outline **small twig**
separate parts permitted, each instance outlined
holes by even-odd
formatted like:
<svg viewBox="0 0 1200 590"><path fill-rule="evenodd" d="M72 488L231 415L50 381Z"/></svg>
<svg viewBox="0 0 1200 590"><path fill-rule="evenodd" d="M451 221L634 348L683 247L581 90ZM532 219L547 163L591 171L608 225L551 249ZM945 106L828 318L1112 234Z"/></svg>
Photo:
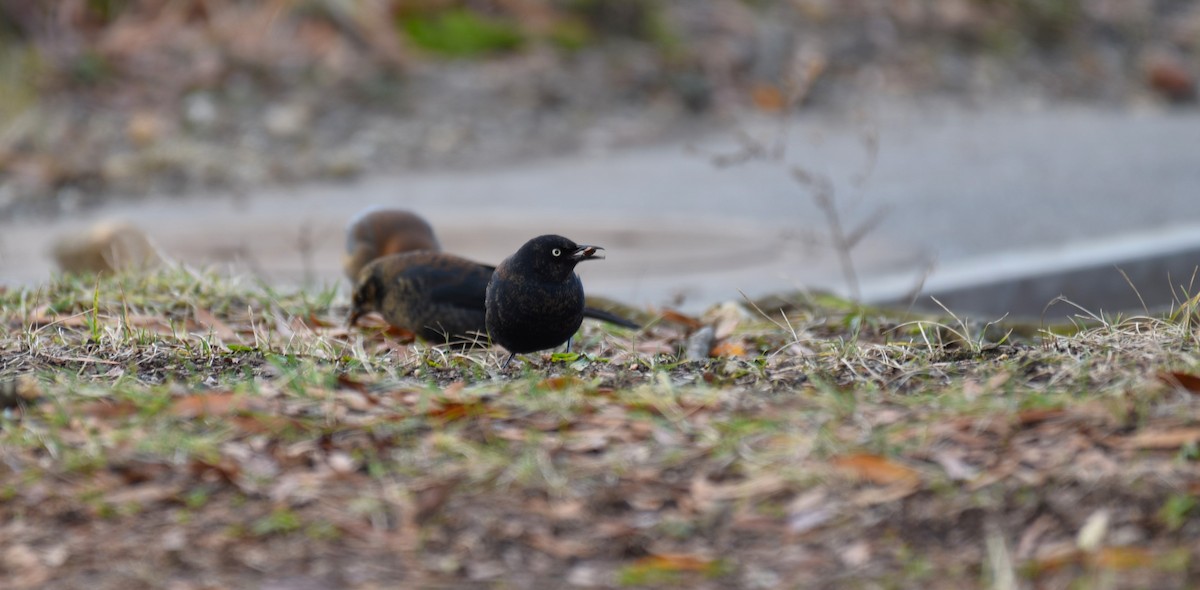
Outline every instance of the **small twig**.
<svg viewBox="0 0 1200 590"><path fill-rule="evenodd" d="M315 280L313 252L314 254L314 246L312 226L311 220L305 219L301 224L298 235L298 249L301 259L304 284L307 286L313 284Z"/></svg>
<svg viewBox="0 0 1200 590"><path fill-rule="evenodd" d="M862 170L853 176L852 181L856 187L861 188L873 173L878 160L878 156L880 144L879 134L877 128L871 128L864 133L861 138L867 157Z"/></svg>
<svg viewBox="0 0 1200 590"><path fill-rule="evenodd" d="M1121 275L1136 295L1143 308L1144 313L1148 316L1150 313L1146 304L1139 291L1125 271L1121 267L1116 267L1116 269Z"/></svg>
<svg viewBox="0 0 1200 590"><path fill-rule="evenodd" d="M796 165L792 170L793 177L801 184L808 187L812 192L813 199L825 217L829 225L834 248L837 252L844 277L853 299L857 300L861 299L861 292L851 253L852 245L847 238L834 199L834 189L830 180L825 176L812 173Z"/></svg>
<svg viewBox="0 0 1200 590"><path fill-rule="evenodd" d="M925 267L922 273L918 278L911 289L906 293L905 298L908 302L908 310L912 309L924 288L926 282L936 267L936 263L929 262Z"/></svg>
<svg viewBox="0 0 1200 590"><path fill-rule="evenodd" d="M771 151L771 157L781 162L786 154L787 146L787 139L790 134L792 118L795 107L804 101L810 93L816 81L825 70L827 62L824 56L816 52L805 49L798 49L793 57L792 64L786 84L787 93L784 107L779 111L780 121L775 143Z"/></svg>
<svg viewBox="0 0 1200 590"><path fill-rule="evenodd" d="M885 206L881 206L875 208L856 228L850 231L846 239L849 247L854 248L862 239L879 225L890 211L889 207Z"/></svg>

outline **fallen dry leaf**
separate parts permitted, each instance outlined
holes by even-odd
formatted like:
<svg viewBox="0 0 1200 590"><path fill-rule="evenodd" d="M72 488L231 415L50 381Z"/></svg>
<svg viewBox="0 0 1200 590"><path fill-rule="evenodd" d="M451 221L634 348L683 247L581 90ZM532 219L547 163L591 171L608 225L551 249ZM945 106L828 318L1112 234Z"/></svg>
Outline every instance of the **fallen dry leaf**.
<svg viewBox="0 0 1200 590"><path fill-rule="evenodd" d="M539 531L528 534L527 543L532 547L560 559L576 559L590 557L598 551L596 544L579 540L559 538L544 532Z"/></svg>
<svg viewBox="0 0 1200 590"><path fill-rule="evenodd" d="M363 382L355 379L345 374L337 374L336 381L339 387L359 392L360 393L367 393L368 389L367 385Z"/></svg>
<svg viewBox="0 0 1200 590"><path fill-rule="evenodd" d="M459 380L451 383L444 387L442 392L443 396L449 400L456 400L462 391L464 390L466 385L464 381Z"/></svg>
<svg viewBox="0 0 1200 590"><path fill-rule="evenodd" d="M705 313L704 317L713 327L713 339L722 341L727 339L732 335L747 316L747 312L739 305L732 302L726 302L716 308Z"/></svg>
<svg viewBox="0 0 1200 590"><path fill-rule="evenodd" d="M438 407L426 413L427 417L440 419L448 422L481 417L503 418L506 414L503 410L489 406L481 402L444 402Z"/></svg>
<svg viewBox="0 0 1200 590"><path fill-rule="evenodd" d="M86 325L88 320L85 313L80 313L69 315L56 315L38 314L36 313L27 320L29 326L33 328L41 328L53 325L69 327L82 327Z"/></svg>
<svg viewBox="0 0 1200 590"><path fill-rule="evenodd" d="M538 387L544 389L555 391L559 391L584 384L583 380L573 376L567 375L546 378L539 382Z"/></svg>
<svg viewBox="0 0 1200 590"><path fill-rule="evenodd" d="M189 465L189 470L194 477L203 479L207 475L215 475L217 479L227 484L236 485L236 481L241 475L241 467L234 461L226 457L221 457L218 461L212 462L200 459L193 459Z"/></svg>
<svg viewBox="0 0 1200 590"><path fill-rule="evenodd" d="M1183 446L1200 442L1200 428L1174 428L1176 429L1156 430L1144 432L1119 440L1119 446L1128 449L1137 449L1150 450L1155 449L1164 450L1175 449Z"/></svg>
<svg viewBox="0 0 1200 590"><path fill-rule="evenodd" d="M694 555L665 553L647 556L637 560L633 563L633 567L665 571L688 572L699 572L708 571L716 565L714 560Z"/></svg>
<svg viewBox="0 0 1200 590"><path fill-rule="evenodd" d="M1066 415L1066 411L1059 409L1033 409L1021 411L1017 416L1017 423L1023 426L1030 426L1061 417Z"/></svg>
<svg viewBox="0 0 1200 590"><path fill-rule="evenodd" d="M741 357L746 356L747 352L745 347L742 343L738 342L725 341L718 344L711 349L710 356L717 357Z"/></svg>
<svg viewBox="0 0 1200 590"><path fill-rule="evenodd" d="M415 333L405 329L394 326L388 323L382 316L375 312L371 312L358 318L354 326L365 332L371 332L377 335L384 335L402 342L410 342L415 341L416 337Z"/></svg>
<svg viewBox="0 0 1200 590"><path fill-rule="evenodd" d="M259 414L255 413L232 416L228 418L229 423L235 426L239 431L249 434L279 434L290 428L301 429L304 424L293 418L269 414Z"/></svg>
<svg viewBox="0 0 1200 590"><path fill-rule="evenodd" d="M1155 564L1155 555L1147 549L1132 547L1106 547L1098 550L1091 555L1090 562L1099 567L1119 571L1149 567Z"/></svg>
<svg viewBox="0 0 1200 590"><path fill-rule="evenodd" d="M204 330L208 331L222 341L237 342L239 338L236 332L229 327L226 323L219 319L209 311L200 307L194 307L193 312L194 318L197 324Z"/></svg>
<svg viewBox="0 0 1200 590"><path fill-rule="evenodd" d="M79 409L79 413L99 419L108 420L129 416L137 413L137 406L128 401L110 401L100 400L83 404Z"/></svg>
<svg viewBox="0 0 1200 590"><path fill-rule="evenodd" d="M864 507L890 503L900 500L916 493L919 489L917 485L899 484L885 486L865 488L854 493L848 500L849 505Z"/></svg>
<svg viewBox="0 0 1200 590"><path fill-rule="evenodd" d="M768 84L757 84L751 90L751 98L754 105L760 110L769 113L780 113L785 107L787 102L785 97L778 87Z"/></svg>
<svg viewBox="0 0 1200 590"><path fill-rule="evenodd" d="M765 475L730 484L714 484L709 491L712 499L721 500L731 500L761 498L774 495L788 488L788 484L783 478L772 475Z"/></svg>
<svg viewBox="0 0 1200 590"><path fill-rule="evenodd" d="M1146 66L1146 80L1148 85L1167 99L1177 102L1193 101L1196 97L1196 81L1178 60L1163 57L1159 57Z"/></svg>
<svg viewBox="0 0 1200 590"><path fill-rule="evenodd" d="M906 466L881 456L869 454L853 454L834 457L830 462L838 469L870 482L883 485L890 485L895 484L907 486L917 486L920 482L920 476L918 472Z"/></svg>
<svg viewBox="0 0 1200 590"><path fill-rule="evenodd" d="M682 325L690 329L697 329L705 325L702 321L692 316L670 309L664 309L661 314L662 320Z"/></svg>
<svg viewBox="0 0 1200 590"><path fill-rule="evenodd" d="M1083 559L1085 553L1073 547L1068 549L1060 549L1038 558L1030 561L1025 565L1032 577L1053 573L1062 569L1065 567L1077 564Z"/></svg>
<svg viewBox="0 0 1200 590"><path fill-rule="evenodd" d="M1175 388L1181 389L1192 394L1200 394L1200 377L1192 374L1180 372L1163 372L1158 375L1158 379Z"/></svg>
<svg viewBox="0 0 1200 590"><path fill-rule="evenodd" d="M444 480L433 482L414 490L415 500L415 521L420 523L437 514L461 482L462 478L458 476L453 476Z"/></svg>
<svg viewBox="0 0 1200 590"><path fill-rule="evenodd" d="M302 321L310 328L323 328L338 327L340 323L331 322L319 317L312 313L302 317Z"/></svg>
<svg viewBox="0 0 1200 590"><path fill-rule="evenodd" d="M194 418L212 416L225 416L248 408L249 404L245 396L237 395L231 392L208 393L192 394L175 400L171 405L169 412L175 416L185 418Z"/></svg>
<svg viewBox="0 0 1200 590"><path fill-rule="evenodd" d="M178 484L162 484L148 483L139 485L127 486L104 495L104 501L109 504L119 505L124 504L136 504L143 505L161 501L176 501L184 489Z"/></svg>

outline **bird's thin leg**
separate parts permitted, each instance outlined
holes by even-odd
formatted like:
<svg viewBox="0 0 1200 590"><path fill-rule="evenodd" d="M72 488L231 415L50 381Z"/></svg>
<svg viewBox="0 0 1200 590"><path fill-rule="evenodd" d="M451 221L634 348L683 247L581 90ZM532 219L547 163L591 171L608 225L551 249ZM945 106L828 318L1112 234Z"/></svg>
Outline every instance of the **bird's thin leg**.
<svg viewBox="0 0 1200 590"><path fill-rule="evenodd" d="M573 338L573 336L567 338L566 345L566 351L564 352L570 353L571 351L571 346Z"/></svg>
<svg viewBox="0 0 1200 590"><path fill-rule="evenodd" d="M515 355L515 353L510 353L507 358L502 365L501 368L503 370L507 368L509 364L512 360Z"/></svg>

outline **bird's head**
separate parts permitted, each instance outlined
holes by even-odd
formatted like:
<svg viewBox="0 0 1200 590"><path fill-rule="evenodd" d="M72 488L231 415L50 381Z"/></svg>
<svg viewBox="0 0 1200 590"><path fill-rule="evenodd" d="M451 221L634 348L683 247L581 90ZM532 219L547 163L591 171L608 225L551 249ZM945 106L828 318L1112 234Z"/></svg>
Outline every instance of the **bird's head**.
<svg viewBox="0 0 1200 590"><path fill-rule="evenodd" d="M351 310L347 320L347 326L354 326L363 315L378 310L380 300L383 295L382 280L377 271L379 265L371 264L361 270L359 281L353 292Z"/></svg>
<svg viewBox="0 0 1200 590"><path fill-rule="evenodd" d="M579 262L605 258L598 252L604 249L598 246L578 244L564 237L556 235L543 235L528 241L510 258L510 263L515 269L520 268L525 272L531 272L545 280L565 280L570 277Z"/></svg>
<svg viewBox="0 0 1200 590"><path fill-rule="evenodd" d="M351 280L355 280L360 270L372 260L394 253L430 250L438 252L441 248L431 226L422 218L414 213L403 210L372 207L360 212L347 226L345 252L343 259L343 268Z"/></svg>

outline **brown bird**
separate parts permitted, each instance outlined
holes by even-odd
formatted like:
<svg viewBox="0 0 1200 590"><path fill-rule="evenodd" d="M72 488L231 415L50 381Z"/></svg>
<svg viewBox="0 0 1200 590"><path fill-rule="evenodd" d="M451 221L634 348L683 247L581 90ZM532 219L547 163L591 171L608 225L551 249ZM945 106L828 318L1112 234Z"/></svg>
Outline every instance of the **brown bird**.
<svg viewBox="0 0 1200 590"><path fill-rule="evenodd" d="M488 285L495 268L442 252L423 251L389 255L367 264L362 271L354 292L348 323L353 326L361 316L373 311L380 313L389 324L412 331L425 340L434 343L486 343L486 297ZM638 324L610 312L585 306L582 315L632 329L641 328Z"/></svg>
<svg viewBox="0 0 1200 590"><path fill-rule="evenodd" d="M349 324L353 326L361 316L373 311L380 313L389 324L412 331L425 340L434 343L459 343L486 342L484 295L493 268L446 253L430 251L421 251L388 255L370 262L363 269L353 295Z"/></svg>
<svg viewBox="0 0 1200 590"><path fill-rule="evenodd" d="M514 355L553 348L565 343L578 331L586 312L583 285L574 268L582 261L600 259L598 246L580 245L564 237L556 235L543 235L526 242L518 251L497 266L486 289L486 327L491 338L510 352L503 366L508 365Z"/></svg>
<svg viewBox="0 0 1200 590"><path fill-rule="evenodd" d="M358 214L347 226L346 251L343 258L344 271L351 281L357 281L362 268L372 261L386 255L422 250L439 251L440 245L430 225L421 217L408 211L397 209L370 208Z"/></svg>

